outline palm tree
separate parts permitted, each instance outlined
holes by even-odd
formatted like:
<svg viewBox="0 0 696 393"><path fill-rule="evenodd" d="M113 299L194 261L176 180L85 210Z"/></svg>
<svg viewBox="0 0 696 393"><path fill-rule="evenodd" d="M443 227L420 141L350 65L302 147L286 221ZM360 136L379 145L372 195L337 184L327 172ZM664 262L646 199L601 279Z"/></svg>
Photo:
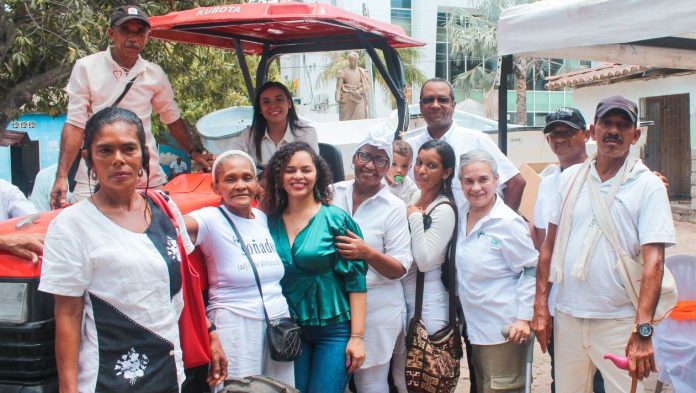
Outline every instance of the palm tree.
<svg viewBox="0 0 696 393"><path fill-rule="evenodd" d="M495 87L494 82L497 66L497 23L502 9L518 4L533 2L537 0L478 0L473 10L459 9L454 10L448 17L446 24L451 50L451 55L460 61L466 57L480 61L479 65L467 71L456 76L453 81L454 86L463 89L465 98L469 96L473 90L484 90L484 106L488 117L494 118L497 114L497 100L493 91ZM541 74L548 71L548 63L545 59L535 58L529 58L514 56L513 61L513 70L516 80L517 104L517 123L523 125L527 124L526 107L527 76L532 69Z"/></svg>
<svg viewBox="0 0 696 393"><path fill-rule="evenodd" d="M403 63L405 81L412 85L421 85L427 78L416 65L419 59L419 51L415 48L396 49ZM335 81L337 72L349 67L347 56L348 52L332 52L328 54L330 59L321 72L318 79L318 83L322 85ZM379 72L376 71L372 73L376 76L377 83L383 90L388 92L389 88ZM359 61L359 66L365 68L365 54L359 52L360 56ZM393 108L395 105L395 98L389 95ZM380 52L377 53L384 62L384 59Z"/></svg>

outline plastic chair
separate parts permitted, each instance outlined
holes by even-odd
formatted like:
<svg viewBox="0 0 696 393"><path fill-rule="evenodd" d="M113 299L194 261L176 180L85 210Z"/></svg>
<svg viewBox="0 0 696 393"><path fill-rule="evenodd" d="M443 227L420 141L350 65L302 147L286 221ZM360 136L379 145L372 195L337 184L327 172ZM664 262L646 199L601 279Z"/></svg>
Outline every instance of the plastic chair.
<svg viewBox="0 0 696 393"><path fill-rule="evenodd" d="M696 385L696 328L696 320L678 321L667 318L655 328L655 335L653 339L656 361L660 370L658 376L658 382L654 393L660 393L663 382L671 385L676 393L693 392ZM691 300L696 300L696 256L686 255L675 255L665 258L665 264L670 270L675 278L678 292L678 301Z"/></svg>

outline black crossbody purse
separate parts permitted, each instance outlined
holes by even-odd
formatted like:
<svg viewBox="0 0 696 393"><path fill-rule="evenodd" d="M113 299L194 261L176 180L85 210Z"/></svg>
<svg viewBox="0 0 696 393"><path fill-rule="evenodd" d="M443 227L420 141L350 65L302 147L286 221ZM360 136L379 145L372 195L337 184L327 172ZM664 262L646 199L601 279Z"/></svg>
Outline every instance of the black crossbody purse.
<svg viewBox="0 0 696 393"><path fill-rule="evenodd" d="M253 271L257 287L261 296L266 324L266 333L270 355L273 360L278 361L294 361L301 355L301 346L300 327L292 317L282 317L271 320L268 315L266 309L259 277L257 270L245 243L235 225L222 207L218 207L220 212L230 225L238 240L241 248L247 259Z"/></svg>

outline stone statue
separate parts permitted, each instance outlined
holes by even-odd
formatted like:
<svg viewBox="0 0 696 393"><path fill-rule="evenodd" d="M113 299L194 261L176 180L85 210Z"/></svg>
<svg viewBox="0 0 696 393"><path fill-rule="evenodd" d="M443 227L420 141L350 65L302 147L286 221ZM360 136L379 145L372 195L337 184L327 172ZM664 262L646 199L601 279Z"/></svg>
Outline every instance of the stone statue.
<svg viewBox="0 0 696 393"><path fill-rule="evenodd" d="M362 68L358 67L358 55L355 51L348 54L349 68L341 71L337 72L336 100L339 105L339 121L350 120L366 119L368 112L368 94L370 90L370 82L366 70Z"/></svg>

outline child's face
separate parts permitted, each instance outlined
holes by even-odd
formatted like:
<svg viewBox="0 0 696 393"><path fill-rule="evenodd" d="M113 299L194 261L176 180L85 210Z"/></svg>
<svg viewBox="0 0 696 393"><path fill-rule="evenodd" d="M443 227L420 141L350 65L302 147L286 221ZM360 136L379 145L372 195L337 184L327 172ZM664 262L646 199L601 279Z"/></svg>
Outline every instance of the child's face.
<svg viewBox="0 0 696 393"><path fill-rule="evenodd" d="M411 161L410 157L405 156L395 153L393 156L392 164L389 170L389 174L392 178L395 176L406 176L410 168Z"/></svg>

